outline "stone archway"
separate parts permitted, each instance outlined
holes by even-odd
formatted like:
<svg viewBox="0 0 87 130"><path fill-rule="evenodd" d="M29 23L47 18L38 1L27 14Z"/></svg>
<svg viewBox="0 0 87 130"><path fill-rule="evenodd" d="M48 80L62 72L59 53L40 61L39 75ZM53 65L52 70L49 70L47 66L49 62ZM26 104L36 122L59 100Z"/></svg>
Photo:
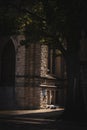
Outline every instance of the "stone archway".
<svg viewBox="0 0 87 130"><path fill-rule="evenodd" d="M2 102L0 99L0 104L2 104L0 108L5 109L13 109L15 105L15 48L13 43L10 39L9 42L5 44L5 45L2 52L1 59L1 81L0 94L0 98L2 98Z"/></svg>

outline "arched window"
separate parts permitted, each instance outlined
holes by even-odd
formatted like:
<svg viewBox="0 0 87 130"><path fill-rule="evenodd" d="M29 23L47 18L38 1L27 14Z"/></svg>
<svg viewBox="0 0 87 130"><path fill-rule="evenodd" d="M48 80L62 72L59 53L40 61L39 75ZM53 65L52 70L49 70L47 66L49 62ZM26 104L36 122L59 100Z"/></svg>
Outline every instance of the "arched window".
<svg viewBox="0 0 87 130"><path fill-rule="evenodd" d="M50 46L49 44L48 51L48 72L51 74L55 74L55 48L52 48L51 44Z"/></svg>
<svg viewBox="0 0 87 130"><path fill-rule="evenodd" d="M52 74L59 78L65 78L66 76L66 63L62 53L59 49L49 45L48 52L48 70L49 74Z"/></svg>
<svg viewBox="0 0 87 130"><path fill-rule="evenodd" d="M2 53L1 64L1 85L4 86L14 86L15 84L15 49L14 45L11 40L5 45L5 46Z"/></svg>

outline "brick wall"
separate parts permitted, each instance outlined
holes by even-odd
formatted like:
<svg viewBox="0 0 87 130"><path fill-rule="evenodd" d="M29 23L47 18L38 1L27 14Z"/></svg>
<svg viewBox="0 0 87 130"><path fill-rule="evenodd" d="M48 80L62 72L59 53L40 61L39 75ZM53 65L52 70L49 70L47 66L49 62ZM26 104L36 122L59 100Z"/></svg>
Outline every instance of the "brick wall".
<svg viewBox="0 0 87 130"><path fill-rule="evenodd" d="M41 90L40 85L40 65L41 67L40 62L40 50L41 52L40 48L40 44L36 43L34 44L33 42L32 44L28 44L30 45L26 48L25 63L25 74L27 75L25 79L25 83L24 96L25 97L24 106L31 109L35 108L39 108L40 106L40 88Z"/></svg>
<svg viewBox="0 0 87 130"><path fill-rule="evenodd" d="M24 89L25 79L25 54L26 50L25 46L20 45L20 41L23 40L24 40L24 36L20 35L21 36L12 36L11 38L15 46L16 57L15 66L16 70L15 68L15 103L16 107L24 108L24 91L25 87Z"/></svg>
<svg viewBox="0 0 87 130"><path fill-rule="evenodd" d="M40 106L40 90L41 92L40 83L40 68L41 64L40 63L41 55L40 51L41 53L40 46L41 48L40 44L36 43L38 44L31 43L33 44L29 44L29 46L25 47L27 46L19 46L18 50L17 48L16 64L16 102L17 106L27 109L28 108L32 109L35 108L39 108Z"/></svg>
<svg viewBox="0 0 87 130"><path fill-rule="evenodd" d="M45 78L47 74L48 64L48 47L46 44L34 43L30 43L28 46L24 46L20 44L20 41L25 39L24 36L20 35L22 36L14 36L10 37L14 45L15 49L16 58L15 63L15 83L14 92L15 104L16 108L25 109L31 108L30 109L43 107L46 106L47 102L47 91L45 87L45 89L46 95L44 99L43 94L43 87L41 87L41 81L43 77Z"/></svg>

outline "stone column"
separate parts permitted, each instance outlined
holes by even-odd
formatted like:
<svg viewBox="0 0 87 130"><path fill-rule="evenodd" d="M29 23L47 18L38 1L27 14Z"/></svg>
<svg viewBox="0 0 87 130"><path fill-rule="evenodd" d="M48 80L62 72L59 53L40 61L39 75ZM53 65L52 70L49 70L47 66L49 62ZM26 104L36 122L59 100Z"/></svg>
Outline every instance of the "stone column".
<svg viewBox="0 0 87 130"><path fill-rule="evenodd" d="M55 106L56 96L56 90L54 90L54 104Z"/></svg>
<svg viewBox="0 0 87 130"><path fill-rule="evenodd" d="M41 44L41 64L40 73L40 77L43 78L44 77L45 78L47 74L48 66L48 45L46 44ZM40 102L41 106L43 106L43 108L46 107L47 103L47 86L43 86L43 84L42 82L41 90L45 89L46 93L46 95L44 99L45 100L41 100L41 104ZM46 84L45 81L44 83ZM42 97L40 98L42 99Z"/></svg>
<svg viewBox="0 0 87 130"><path fill-rule="evenodd" d="M25 77L25 50L26 52L25 46L23 46L20 44L21 40L24 40L24 36L20 35L19 36L13 37L12 38L13 41L16 47L16 51L15 49L16 53L16 63L15 78L15 102L17 107L20 108L24 108L24 91Z"/></svg>
<svg viewBox="0 0 87 130"><path fill-rule="evenodd" d="M52 101L52 91L50 90L49 89L50 93L50 105Z"/></svg>
<svg viewBox="0 0 87 130"><path fill-rule="evenodd" d="M47 73L48 67L48 45L44 44L46 45L42 44L41 47L41 77L45 77Z"/></svg>

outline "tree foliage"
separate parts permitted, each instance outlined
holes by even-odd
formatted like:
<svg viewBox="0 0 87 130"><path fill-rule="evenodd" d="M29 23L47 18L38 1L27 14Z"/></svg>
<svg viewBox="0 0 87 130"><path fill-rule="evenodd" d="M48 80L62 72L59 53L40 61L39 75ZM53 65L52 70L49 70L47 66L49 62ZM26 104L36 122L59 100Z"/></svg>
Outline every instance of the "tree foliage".
<svg viewBox="0 0 87 130"><path fill-rule="evenodd" d="M12 33L24 33L32 38L31 39L31 40L36 39L34 40L38 40L44 37L44 39L49 38L47 39L51 39L51 41L59 40L61 36L61 39L67 38L67 40L70 38L74 39L78 37L79 37L80 31L82 28L86 28L86 3L81 0L75 0L71 1L65 0L67 1L61 0L45 0L47 1L41 0L25 0L27 1L20 0L16 1L10 0L6 1L6 0L3 1L1 0L0 7L0 27L1 33L6 33L6 32L11 34Z"/></svg>
<svg viewBox="0 0 87 130"><path fill-rule="evenodd" d="M47 41L54 43L61 49L65 56L65 52L63 47L62 49L61 43L66 39L69 47L72 46L71 48L73 48L72 51L78 46L76 43L79 37L80 37L80 33L83 28L87 29L86 22L86 10L87 10L86 6L86 2L85 2L81 0L75 0L71 1L65 0L67 1L61 0L32 0L25 0L27 1L21 0L14 0L16 1L11 0L5 1L7 0L1 0L0 3L0 33L5 35L19 34L24 33L30 41ZM73 44L69 44L73 42Z"/></svg>

